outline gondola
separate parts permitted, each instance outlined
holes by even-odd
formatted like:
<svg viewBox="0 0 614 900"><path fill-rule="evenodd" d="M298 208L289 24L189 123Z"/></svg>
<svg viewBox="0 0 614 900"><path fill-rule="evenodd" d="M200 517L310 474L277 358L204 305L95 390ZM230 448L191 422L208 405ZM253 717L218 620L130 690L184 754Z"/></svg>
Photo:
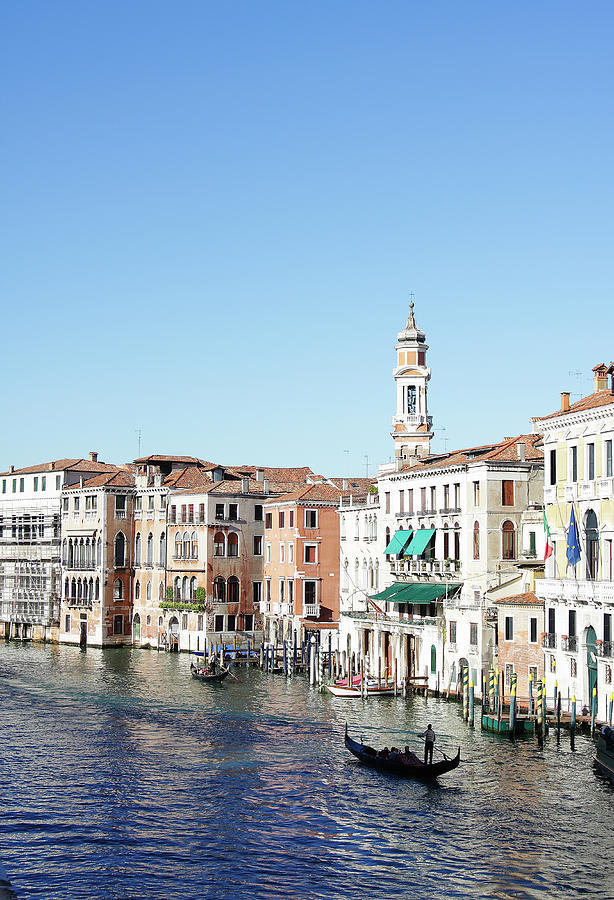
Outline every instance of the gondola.
<svg viewBox="0 0 614 900"><path fill-rule="evenodd" d="M599 736L596 750L596 754L594 762L601 773L614 782L614 730L608 726L604 726Z"/></svg>
<svg viewBox="0 0 614 900"><path fill-rule="evenodd" d="M198 670L192 662L190 668L193 679L194 678L205 683L215 683L223 681L229 674L229 669L225 668L221 668L214 674L206 674L204 670Z"/></svg>
<svg viewBox="0 0 614 900"><path fill-rule="evenodd" d="M346 722L345 735L345 748L367 766L402 777L426 781L433 781L439 776L459 766L460 760L460 746L458 750L456 756L452 758L447 757L438 763L424 764L415 754L411 753L407 757L404 753L389 757L380 756L376 750L369 746L355 741L349 737Z"/></svg>

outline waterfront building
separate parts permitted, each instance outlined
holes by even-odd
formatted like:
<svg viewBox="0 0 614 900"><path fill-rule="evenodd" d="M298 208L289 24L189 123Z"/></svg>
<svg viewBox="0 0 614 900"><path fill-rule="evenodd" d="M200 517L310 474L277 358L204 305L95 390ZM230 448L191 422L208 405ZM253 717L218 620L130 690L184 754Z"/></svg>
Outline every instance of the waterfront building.
<svg viewBox="0 0 614 900"><path fill-rule="evenodd" d="M599 364L593 370L593 393L571 404L569 392L562 392L560 409L546 416L533 418L534 428L543 434L545 461L544 502L553 551L547 561L544 581L536 582L536 594L545 604L545 625L542 639L545 657L545 673L548 697L553 699L555 682L565 705L574 695L580 705L590 706L594 688L597 696L599 718L606 719L607 704L611 694L614 663L614 641L612 619L614 613L613 554L614 530L614 480L613 454L614 430L614 381L608 385L608 377L613 377L614 365ZM575 543L579 552L570 560L566 552ZM572 510L577 532L573 540Z"/></svg>
<svg viewBox="0 0 614 900"><path fill-rule="evenodd" d="M494 662L496 614L491 611L493 600L514 590L519 580L518 563L524 551L539 553L536 532L523 524L523 516L541 514L543 456L539 434L519 435L491 444L437 454L430 453L431 422L426 401L427 368L425 335L416 325L412 304L406 328L397 336L395 378L397 407L394 419L395 463L380 467L377 482L377 502L371 505L374 539L371 547L372 565L380 591L365 589L370 579L351 578L352 555L346 551L349 531L363 512L358 505L340 507L341 531L347 538L341 542L342 570L348 570L347 591L342 584L341 651L356 658L367 656L371 674L396 670L399 678L419 678L433 688L455 688L462 669L466 665L480 694L482 673ZM408 361L406 345L413 354ZM399 446L398 434L405 435Z"/></svg>
<svg viewBox="0 0 614 900"><path fill-rule="evenodd" d="M131 642L133 567L132 550L134 539L133 505L135 490L134 473L127 467L117 467L89 478L82 477L78 483L66 484L61 492L62 514L62 590L60 616L59 642L100 647L124 645Z"/></svg>
<svg viewBox="0 0 614 900"><path fill-rule="evenodd" d="M344 488L323 479L320 483L308 484L267 501L264 510L265 519L264 538L264 595L260 606L265 619L265 640L277 645L284 640L298 644L314 635L327 647L329 635L334 637L334 649L336 649L339 617L339 567L340 524L338 510Z"/></svg>
<svg viewBox="0 0 614 900"><path fill-rule="evenodd" d="M531 696L536 697L536 682L544 678L544 657L541 638L544 627L544 603L532 589L523 592L503 597L495 600L497 615L497 628L498 636L496 654L496 666L504 678L505 694L509 696L512 683L512 675L517 674L517 697L524 701Z"/></svg>
<svg viewBox="0 0 614 900"><path fill-rule="evenodd" d="M61 499L63 487L101 472L114 471L115 467L98 461L97 454L92 452L88 459L65 458L22 468L11 467L0 475L0 626L2 636L38 640L57 640L60 622L61 574Z"/></svg>

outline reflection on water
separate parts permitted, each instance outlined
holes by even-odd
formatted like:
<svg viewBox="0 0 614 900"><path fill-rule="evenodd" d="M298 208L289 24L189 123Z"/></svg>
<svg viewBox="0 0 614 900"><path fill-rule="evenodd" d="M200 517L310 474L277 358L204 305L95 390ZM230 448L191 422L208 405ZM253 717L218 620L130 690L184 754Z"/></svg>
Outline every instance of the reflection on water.
<svg viewBox="0 0 614 900"><path fill-rule="evenodd" d="M572 755L566 735L559 748L551 737L543 754L529 741L512 746L507 740L467 729L459 719L459 706L436 700L389 698L367 701L342 701L309 688L304 681L239 670L222 685L204 685L190 678L188 657L135 650L81 651L71 648L8 645L0 644L0 689L3 717L0 747L4 803L0 829L0 855L20 898L268 898L393 898L526 898L556 896L613 897L612 830L614 790L592 770L593 744L581 737ZM433 786L399 780L362 767L342 749L346 717L352 734L377 745L422 744L415 735L433 721L439 744L449 750L462 746L462 766Z"/></svg>

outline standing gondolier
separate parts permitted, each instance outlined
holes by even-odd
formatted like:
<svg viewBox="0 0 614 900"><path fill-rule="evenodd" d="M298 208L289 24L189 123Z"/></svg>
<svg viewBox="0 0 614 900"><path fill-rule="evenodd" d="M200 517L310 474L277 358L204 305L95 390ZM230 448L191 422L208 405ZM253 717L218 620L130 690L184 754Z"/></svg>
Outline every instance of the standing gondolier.
<svg viewBox="0 0 614 900"><path fill-rule="evenodd" d="M435 739L435 734L430 723L426 730L420 736L425 738L424 755L424 764L432 764L433 758L433 750Z"/></svg>

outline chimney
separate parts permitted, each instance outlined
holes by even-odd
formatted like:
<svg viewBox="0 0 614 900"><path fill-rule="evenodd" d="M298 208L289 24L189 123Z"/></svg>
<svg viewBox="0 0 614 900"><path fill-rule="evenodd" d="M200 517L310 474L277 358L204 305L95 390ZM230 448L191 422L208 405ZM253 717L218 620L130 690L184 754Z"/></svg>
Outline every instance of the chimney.
<svg viewBox="0 0 614 900"><path fill-rule="evenodd" d="M242 487L242 493L244 494L248 494L249 492L249 477L242 477L241 481Z"/></svg>
<svg viewBox="0 0 614 900"><path fill-rule="evenodd" d="M98 461L98 453L95 451L90 451L89 456L91 461L95 463Z"/></svg>
<svg viewBox="0 0 614 900"><path fill-rule="evenodd" d="M608 389L608 381L607 376L608 370L604 363L601 363L593 368L593 392L596 393L596 392Z"/></svg>
<svg viewBox="0 0 614 900"><path fill-rule="evenodd" d="M263 479L263 491L264 495L269 493L269 480L267 479Z"/></svg>
<svg viewBox="0 0 614 900"><path fill-rule="evenodd" d="M49 470L54 470L55 466L55 464L53 461L49 463Z"/></svg>
<svg viewBox="0 0 614 900"><path fill-rule="evenodd" d="M256 480L260 482L264 481L264 470L262 469L257 469L256 472Z"/></svg>
<svg viewBox="0 0 614 900"><path fill-rule="evenodd" d="M15 469L14 465L9 465L9 473L13 473L15 470Z"/></svg>
<svg viewBox="0 0 614 900"><path fill-rule="evenodd" d="M570 400L570 392L561 392L561 412L569 411L570 407L569 398Z"/></svg>
<svg viewBox="0 0 614 900"><path fill-rule="evenodd" d="M84 479L82 475L81 474L79 481L80 487L82 488L84 483Z"/></svg>
<svg viewBox="0 0 614 900"><path fill-rule="evenodd" d="M517 456L518 460L523 461L526 459L526 445L524 441L519 441L517 444Z"/></svg>
<svg viewBox="0 0 614 900"><path fill-rule="evenodd" d="M343 492L346 492L348 488L348 481L345 477L342 481L342 488Z"/></svg>

